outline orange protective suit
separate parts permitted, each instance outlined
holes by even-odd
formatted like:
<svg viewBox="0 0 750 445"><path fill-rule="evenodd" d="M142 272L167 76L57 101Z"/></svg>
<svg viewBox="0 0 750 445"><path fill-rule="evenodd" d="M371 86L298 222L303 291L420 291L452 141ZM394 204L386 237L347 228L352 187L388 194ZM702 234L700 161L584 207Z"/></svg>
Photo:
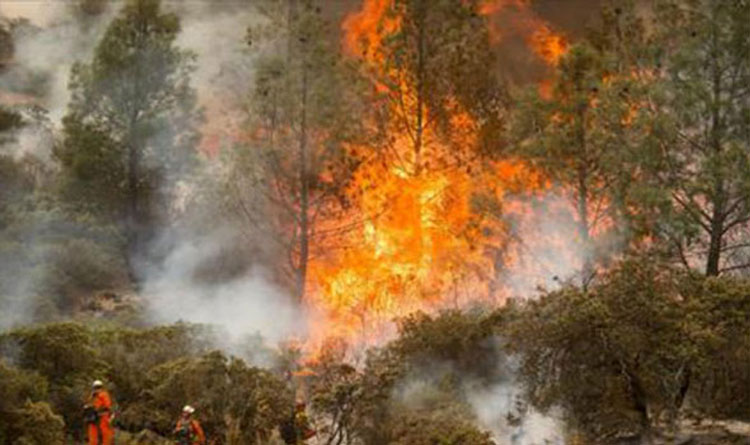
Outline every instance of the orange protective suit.
<svg viewBox="0 0 750 445"><path fill-rule="evenodd" d="M98 424L88 424L88 441L89 445L113 445L114 432L110 424L112 404L111 398L107 391L103 390L94 391L89 402L98 413Z"/></svg>
<svg viewBox="0 0 750 445"><path fill-rule="evenodd" d="M178 421L174 432L178 432L186 428L190 431L190 445L205 445L206 441L204 432L198 421L194 419L187 418L181 417Z"/></svg>

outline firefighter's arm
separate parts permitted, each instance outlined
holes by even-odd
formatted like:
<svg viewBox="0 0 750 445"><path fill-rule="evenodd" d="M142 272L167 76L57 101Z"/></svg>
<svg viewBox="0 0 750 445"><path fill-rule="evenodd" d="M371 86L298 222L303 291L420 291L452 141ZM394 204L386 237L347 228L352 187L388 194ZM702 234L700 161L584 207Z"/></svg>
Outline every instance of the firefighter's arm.
<svg viewBox="0 0 750 445"><path fill-rule="evenodd" d="M194 432L198 438L200 445L204 445L206 441L204 432L199 422L195 421L193 423L194 428Z"/></svg>

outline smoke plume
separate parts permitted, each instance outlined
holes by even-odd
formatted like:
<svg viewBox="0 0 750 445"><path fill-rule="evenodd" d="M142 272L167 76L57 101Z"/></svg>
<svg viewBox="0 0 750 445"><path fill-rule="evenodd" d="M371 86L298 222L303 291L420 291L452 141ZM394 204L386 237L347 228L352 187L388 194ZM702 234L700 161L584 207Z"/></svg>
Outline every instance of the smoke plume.
<svg viewBox="0 0 750 445"><path fill-rule="evenodd" d="M228 335L219 345L231 350L240 342L251 336L259 335L272 345L289 338L304 335L304 315L287 294L271 282L260 268L256 267L231 279L213 282L200 279L200 270L208 262L218 261L222 250L226 248L226 238L219 233L193 238L179 237L161 264L146 269L145 282L142 291L153 321L159 323L169 323L179 321L216 325Z"/></svg>

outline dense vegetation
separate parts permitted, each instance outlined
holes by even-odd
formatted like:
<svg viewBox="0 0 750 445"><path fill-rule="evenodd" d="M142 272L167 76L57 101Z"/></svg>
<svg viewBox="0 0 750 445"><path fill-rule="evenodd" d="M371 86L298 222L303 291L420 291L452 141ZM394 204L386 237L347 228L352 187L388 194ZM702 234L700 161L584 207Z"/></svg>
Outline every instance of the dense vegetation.
<svg viewBox="0 0 750 445"><path fill-rule="evenodd" d="M65 434L81 434L80 405L93 376L104 376L117 400L117 424L125 438L148 430L168 437L176 414L187 399L200 408L200 417L208 434L224 443L277 443L275 432L294 407L293 389L303 392L311 403L312 420L321 435L334 441L371 443L426 444L433 443L470 444L493 443L478 425L472 393L521 383L526 390L521 406L527 403L539 410L561 409L570 434L610 443L623 438L663 434L682 417L748 420L750 381L750 318L750 282L742 279L695 278L666 266L658 267L649 262L627 262L585 292L571 286L525 303L517 303L495 310L447 311L433 316L417 313L399 321L399 337L382 347L370 349L356 367L344 356L344 345L331 344L316 361L301 371L293 358L299 352L289 348L276 352L275 367L255 368L242 359L211 349L213 330L185 324L142 329L64 322L13 330L0 337L3 379L2 432L9 443L34 434L50 435L49 444L60 443ZM523 417L523 406L507 413ZM30 424L44 425L43 431L25 428Z"/></svg>
<svg viewBox="0 0 750 445"><path fill-rule="evenodd" d="M390 69L372 73L341 53L335 30L314 1L260 1L257 6L262 20L242 32L256 65L252 85L243 85L243 125L253 129L210 157L198 148L204 118L191 83L197 56L179 47L180 19L155 0L128 0L109 23L91 58L72 66L69 101L58 129L38 105L0 104L0 443L57 445L82 436L81 406L93 378L105 379L117 403L116 425L123 443L164 443L183 404L195 404L206 433L219 444L279 444L278 429L293 412L296 397L304 395L321 444L492 444L492 434L509 434L533 411L558 418L569 442L610 443L634 438L650 440L679 431L685 419L750 419L750 87L750 1L658 0L646 14L628 0L605 5L599 24L571 46L551 73L550 89L511 84L481 68L493 65L486 24L477 13L481 1L395 0L392 13L403 17L403 25L378 48ZM155 270L182 234L195 235L222 226L221 250L190 272L198 284L227 282L250 274L255 264L265 265L273 282L300 301L307 293L309 258L326 251L345 227L317 227L323 219L335 220L354 205L347 191L364 161L394 156L388 149L363 155L347 148L368 141L387 148L392 122L413 116L384 116L395 91L402 93L404 78L416 83L419 123L408 129L415 144L416 169L445 168L468 169L508 157L528 163L574 209L575 237L584 253L580 272L554 289L517 297L500 306L485 305L430 314L414 313L397 320L398 334L385 345L355 352L335 338L305 365L296 346L269 346L256 339L225 349L221 328L193 324L153 325L142 295L111 310L101 301L139 294L147 271ZM0 76L13 69L14 39L36 31L20 20L0 26ZM451 156L434 158L423 144L422 106L433 109L435 133L451 148ZM477 124L478 139L467 155L451 112L459 105ZM482 418L482 394L513 388L494 420L499 433ZM482 233L484 218L502 218L502 204L477 195L475 233ZM26 73L13 92L42 95L49 82L42 73ZM94 0L74 3L82 27L106 8ZM50 160L18 148L30 134L52 147ZM500 248L480 245L501 264Z"/></svg>

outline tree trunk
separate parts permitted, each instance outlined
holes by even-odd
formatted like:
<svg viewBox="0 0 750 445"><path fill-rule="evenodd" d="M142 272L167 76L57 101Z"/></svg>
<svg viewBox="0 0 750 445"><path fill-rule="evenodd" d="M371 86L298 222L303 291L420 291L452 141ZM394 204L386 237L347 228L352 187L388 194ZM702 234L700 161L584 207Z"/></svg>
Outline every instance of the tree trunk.
<svg viewBox="0 0 750 445"><path fill-rule="evenodd" d="M640 418L642 443L647 444L651 444L651 420L649 414L647 398L648 399L645 389L638 376L626 370L626 375L628 378L632 400L634 405L634 409L638 412Z"/></svg>
<svg viewBox="0 0 750 445"><path fill-rule="evenodd" d="M300 135L299 144L299 162L300 198L299 221L299 260L297 268L297 297L299 301L303 300L306 290L306 283L309 255L310 230L309 223L309 191L307 157L307 107L308 85L308 66L305 59L308 54L303 54L301 97Z"/></svg>
<svg viewBox="0 0 750 445"><path fill-rule="evenodd" d="M128 274L130 279L133 284L137 284L137 279L134 262L140 247L140 236L139 232L140 228L139 214L139 186L138 182L139 172L139 150L135 141L131 141L128 145L128 171L127 180L128 200L126 229Z"/></svg>
<svg viewBox="0 0 750 445"><path fill-rule="evenodd" d="M723 223L723 218L721 214L721 210L715 210L713 215L710 228L710 239L705 271L706 276L718 276L720 271L721 250L722 244L724 224ZM721 207L719 201L715 205L720 209Z"/></svg>
<svg viewBox="0 0 750 445"><path fill-rule="evenodd" d="M719 104L721 100L722 85L721 78L721 66L714 56L712 69L713 73L712 86L713 86L711 120L711 147L717 162L714 178L713 192L710 200L713 206L710 222L709 243L709 249L707 257L705 273L708 276L719 276L721 253L724 230L726 204L725 181L721 159L722 155L722 125ZM716 32L714 29L714 45L719 45L716 41Z"/></svg>
<svg viewBox="0 0 750 445"><path fill-rule="evenodd" d="M424 128L424 108L425 110L424 100L425 52L425 11L424 2L420 2L417 7L420 8L418 17L417 54L417 83L416 87L417 93L415 138L414 147L415 157L414 161L415 165L414 172L416 177L421 174L422 162L422 152Z"/></svg>
<svg viewBox="0 0 750 445"><path fill-rule="evenodd" d="M579 236L583 250L583 260L581 282L583 288L586 289L590 280L593 276L594 270L592 262L592 249L588 208L589 204L588 199L588 180L589 178L587 154L586 119L586 110L585 106L581 106L578 112L578 142L580 150L580 157L577 175L578 175L577 194L578 192L577 206L578 222L577 227Z"/></svg>
<svg viewBox="0 0 750 445"><path fill-rule="evenodd" d="M127 132L128 168L127 175L127 225L126 229L127 251L127 263L129 279L134 286L138 287L138 279L135 269L135 261L140 252L142 240L141 228L142 224L140 212L141 203L140 192L140 170L142 142L139 136L139 115L142 107L141 84L142 74L141 70L143 61L141 58L136 64L135 68L136 72L133 81L133 86ZM139 20L135 44L136 51L141 54L145 49L148 30L146 19L141 9L143 3L138 3L139 11L138 16Z"/></svg>

